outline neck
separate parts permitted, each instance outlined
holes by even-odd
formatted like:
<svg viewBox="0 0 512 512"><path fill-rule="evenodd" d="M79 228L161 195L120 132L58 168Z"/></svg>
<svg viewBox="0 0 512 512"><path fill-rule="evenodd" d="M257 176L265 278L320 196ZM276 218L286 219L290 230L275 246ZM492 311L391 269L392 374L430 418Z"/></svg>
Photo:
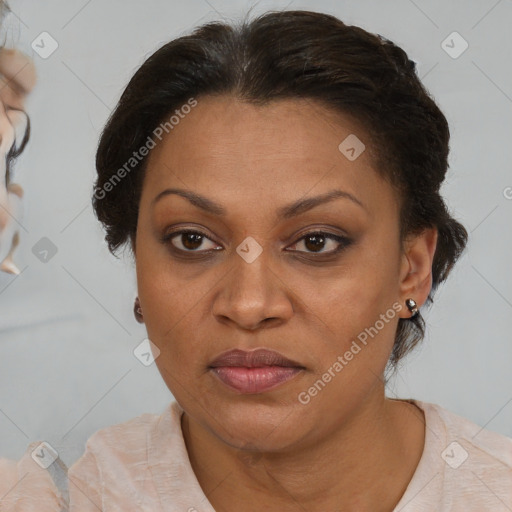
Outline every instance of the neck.
<svg viewBox="0 0 512 512"><path fill-rule="evenodd" d="M196 422L185 413L182 417L182 429L191 464L200 485L214 508L228 512L232 510L257 511L295 511L301 508L312 512L328 510L365 511L391 511L399 501L411 479L422 454L424 442L424 415L415 405L405 402L386 399L383 388L372 396L339 428L329 436L310 444L306 442L273 453L243 452L228 445Z"/></svg>

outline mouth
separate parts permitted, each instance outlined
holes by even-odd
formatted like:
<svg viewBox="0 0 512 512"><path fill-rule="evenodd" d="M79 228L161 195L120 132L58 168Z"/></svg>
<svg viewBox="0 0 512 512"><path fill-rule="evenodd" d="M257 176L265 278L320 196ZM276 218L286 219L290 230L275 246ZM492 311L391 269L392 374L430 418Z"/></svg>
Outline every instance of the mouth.
<svg viewBox="0 0 512 512"><path fill-rule="evenodd" d="M225 385L243 394L255 394L272 390L290 380L306 368L299 363L289 359L277 352L265 349L259 349L251 351L246 351L235 349L224 353L217 357L209 366L209 370Z"/></svg>

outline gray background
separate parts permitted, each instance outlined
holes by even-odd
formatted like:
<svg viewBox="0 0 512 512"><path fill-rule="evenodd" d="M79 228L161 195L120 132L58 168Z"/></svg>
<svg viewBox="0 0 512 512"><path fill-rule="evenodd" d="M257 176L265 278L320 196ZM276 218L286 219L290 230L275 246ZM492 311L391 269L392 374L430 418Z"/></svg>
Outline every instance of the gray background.
<svg viewBox="0 0 512 512"><path fill-rule="evenodd" d="M34 57L40 79L26 106L32 121L32 139L16 165L14 178L25 190L20 246L14 259L23 271L18 277L0 273L0 456L20 459L30 441L45 440L52 443L68 466L82 454L86 439L98 429L147 412L160 413L172 398L154 365L145 368L131 352L145 337L144 327L136 323L131 312L136 291L134 267L128 258L117 260L108 253L100 226L93 216L90 199L94 173L94 155L99 133L127 82L142 61L166 41L189 32L196 25L223 17L229 20L239 17L256 2L208 0L171 1L81 0L50 0L43 2L11 0L12 13L3 28L10 42ZM253 13L288 7L326 12L385 36L402 46L418 64L418 72L448 118L452 131L450 170L443 192L452 211L470 232L469 247L426 315L428 327L425 343L410 356L389 386L389 396L411 397L439 404L491 430L512 436L512 275L510 270L512 201L503 192L512 185L512 73L509 56L512 49L512 1L488 1L298 1L288 2L259 1ZM31 49L31 43L42 31L48 31L60 46L48 59L42 59ZM453 60L440 45L451 32L458 31L470 46L461 56ZM31 251L42 237L48 237L58 249L56 255L44 264Z"/></svg>

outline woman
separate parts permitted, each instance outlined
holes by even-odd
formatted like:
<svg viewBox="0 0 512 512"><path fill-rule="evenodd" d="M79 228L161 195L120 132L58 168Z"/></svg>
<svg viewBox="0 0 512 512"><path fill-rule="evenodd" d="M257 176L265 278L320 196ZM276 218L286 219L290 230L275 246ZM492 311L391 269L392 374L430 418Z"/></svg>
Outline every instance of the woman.
<svg viewBox="0 0 512 512"><path fill-rule="evenodd" d="M11 182L12 164L15 158L21 154L27 143L30 135L30 124L29 119L24 109L24 104L26 97L34 87L36 80L35 66L30 58L17 50L0 47L0 270L12 274L21 273L13 260L13 254L19 242L18 226L22 216L21 201L23 194L23 189L19 184ZM0 1L0 21L7 6Z"/></svg>
<svg viewBox="0 0 512 512"><path fill-rule="evenodd" d="M146 325L152 356L174 399L161 416L149 414L98 431L88 441L85 453L68 472L71 510L232 511L391 511L504 510L512 508L512 440L486 430L436 405L413 400L392 400L385 396L385 375L423 338L424 324L420 310L431 303L436 287L445 280L467 242L467 230L452 218L439 192L447 170L449 131L446 119L418 79L413 62L392 42L319 12L291 11L266 14L236 27L214 22L163 46L145 62L130 81L100 138L93 203L112 254L127 243L135 257L138 291L134 314Z"/></svg>
<svg viewBox="0 0 512 512"><path fill-rule="evenodd" d="M13 254L19 240L18 227L21 217L21 200L24 191L20 185L12 182L12 170L14 161L23 151L30 138L30 119L25 111L25 102L28 95L33 89L37 80L35 65L30 57L16 49L0 47L0 271L15 275L20 272L13 260ZM67 469L60 459L56 459L51 467L36 463L44 452L40 441L30 442L20 460L0 458L0 511L47 512L67 509L67 497L65 491L65 474ZM3 24L4 18L9 11L7 3L0 0L0 23Z"/></svg>

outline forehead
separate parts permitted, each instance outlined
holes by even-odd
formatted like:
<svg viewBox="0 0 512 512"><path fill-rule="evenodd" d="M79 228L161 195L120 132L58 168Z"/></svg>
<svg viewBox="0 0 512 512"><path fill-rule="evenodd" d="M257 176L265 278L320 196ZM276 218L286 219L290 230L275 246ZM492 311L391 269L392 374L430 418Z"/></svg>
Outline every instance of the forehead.
<svg viewBox="0 0 512 512"><path fill-rule="evenodd" d="M342 188L368 204L374 195L378 195L377 201L393 200L389 190L382 190L386 185L373 168L373 148L361 124L347 116L340 115L311 100L280 100L262 106L249 104L227 96L198 98L196 106L187 114L183 114L152 151L149 157L142 195L154 195L166 187L187 188L228 203L233 200L233 191L237 192L238 197L261 205L262 200L274 202L280 197L286 202L309 193L315 195L336 187ZM357 159L349 159L345 152L347 144L355 147Z"/></svg>

